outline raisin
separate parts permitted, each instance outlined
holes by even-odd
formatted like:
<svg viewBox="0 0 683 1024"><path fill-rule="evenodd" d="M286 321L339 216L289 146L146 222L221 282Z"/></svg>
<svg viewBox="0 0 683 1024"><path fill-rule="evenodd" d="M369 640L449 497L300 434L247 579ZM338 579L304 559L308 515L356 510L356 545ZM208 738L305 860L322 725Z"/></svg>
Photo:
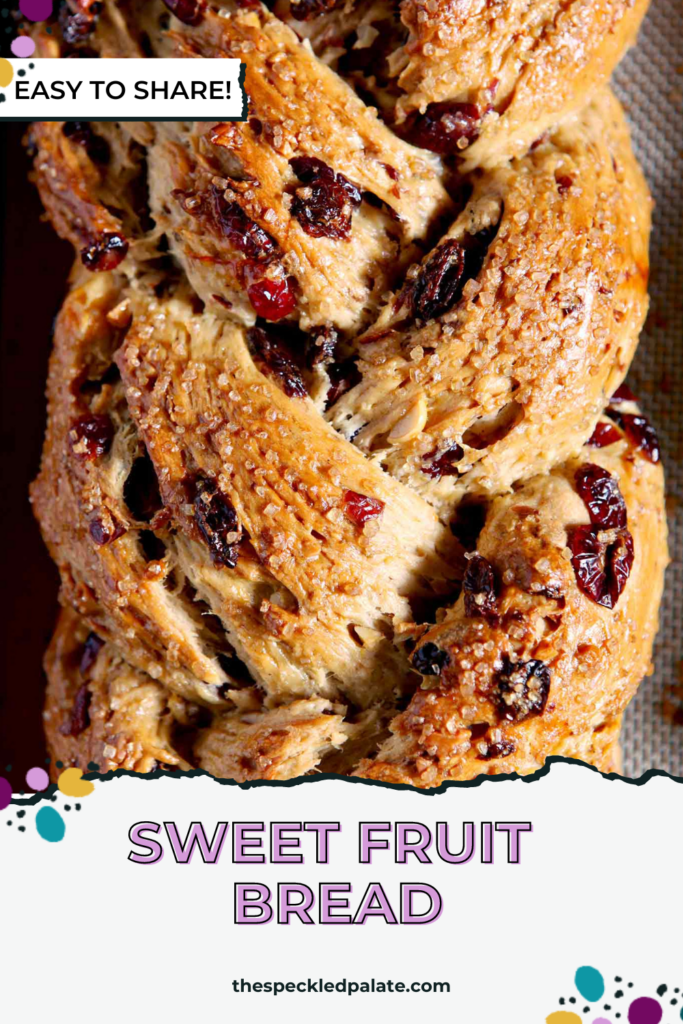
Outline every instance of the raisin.
<svg viewBox="0 0 683 1024"><path fill-rule="evenodd" d="M344 507L344 512L347 518L354 522L357 526L362 527L369 520L377 517L381 515L385 507L385 503L381 500L370 497L351 490L346 490L343 495Z"/></svg>
<svg viewBox="0 0 683 1024"><path fill-rule="evenodd" d="M292 0L290 10L292 17L299 21L307 20L322 14L333 10L342 4L343 0Z"/></svg>
<svg viewBox="0 0 683 1024"><path fill-rule="evenodd" d="M79 668L80 674L85 677L94 663L101 649L104 645L104 640L95 633L91 631L85 641L80 659Z"/></svg>
<svg viewBox="0 0 683 1024"><path fill-rule="evenodd" d="M69 717L68 721L61 726L60 731L62 735L76 737L80 735L90 724L89 708L92 696L87 683L81 685L76 693Z"/></svg>
<svg viewBox="0 0 683 1024"><path fill-rule="evenodd" d="M255 361L261 370L269 376L275 378L282 389L288 397L303 398L307 396L307 390L299 369L292 357L291 352L285 341L272 332L257 327L251 329L248 333L248 339Z"/></svg>
<svg viewBox="0 0 683 1024"><path fill-rule="evenodd" d="M465 453L459 444L455 443L448 448L439 452L438 448L422 457L422 472L435 479L439 479L443 476L458 476L457 465Z"/></svg>
<svg viewBox="0 0 683 1024"><path fill-rule="evenodd" d="M198 25L203 18L205 6L205 0L163 0L166 7L183 23L192 26Z"/></svg>
<svg viewBox="0 0 683 1024"><path fill-rule="evenodd" d="M467 567L463 583L465 614L469 617L482 617L490 621L495 621L498 617L496 599L496 582L493 568L489 562L482 556L475 554L468 560Z"/></svg>
<svg viewBox="0 0 683 1024"><path fill-rule="evenodd" d="M435 676L440 675L443 670L450 662L450 656L448 652L441 649L432 642L427 642L417 649L412 657L412 665L421 675L430 675Z"/></svg>
<svg viewBox="0 0 683 1024"><path fill-rule="evenodd" d="M290 165L304 187L296 190L292 200L291 211L309 236L346 240L350 237L352 214L360 205L362 197L360 189L341 174L336 172L321 160L311 157L300 157L290 160Z"/></svg>
<svg viewBox="0 0 683 1024"><path fill-rule="evenodd" d="M478 753L477 760L488 761L497 758L505 758L516 752L516 747L515 743L509 740L501 740L497 742L488 743L487 748L485 753Z"/></svg>
<svg viewBox="0 0 683 1024"><path fill-rule="evenodd" d="M493 696L500 717L504 720L512 722L520 722L543 713L547 701L550 685L550 670L544 662L535 659L524 662L512 662L508 655L503 655L503 668L496 674L496 686Z"/></svg>
<svg viewBox="0 0 683 1024"><path fill-rule="evenodd" d="M314 328L307 338L307 365L309 369L319 366L325 366L334 360L336 348L338 341L338 333L333 327L324 325Z"/></svg>
<svg viewBox="0 0 683 1024"><path fill-rule="evenodd" d="M447 101L429 104L424 114L418 115L409 125L410 141L416 145L444 156L456 154L466 148L478 137L483 114L476 104Z"/></svg>
<svg viewBox="0 0 683 1024"><path fill-rule="evenodd" d="M413 314L423 320L429 320L444 314L455 304L461 293L460 285L465 269L465 251L460 242L451 239L439 246L432 254L421 270L412 288L412 302Z"/></svg>
<svg viewBox="0 0 683 1024"><path fill-rule="evenodd" d="M217 230L228 240L232 247L249 258L262 263L271 262L279 254L279 247L273 238L244 212L238 202L226 200L222 190L212 186L210 197L213 221Z"/></svg>
<svg viewBox="0 0 683 1024"><path fill-rule="evenodd" d="M126 506L137 521L149 523L161 509L163 505L160 493L158 480L154 466L147 452L134 461L123 488L123 495Z"/></svg>
<svg viewBox="0 0 683 1024"><path fill-rule="evenodd" d="M103 509L102 514L94 517L89 523L88 528L89 534L93 541L99 546L107 545L117 539L125 533L125 528L107 509Z"/></svg>
<svg viewBox="0 0 683 1024"><path fill-rule="evenodd" d="M328 375L330 383L326 398L326 409L330 408L341 396L360 383L362 376L355 359L351 358L331 364L328 368Z"/></svg>
<svg viewBox="0 0 683 1024"><path fill-rule="evenodd" d="M588 463L580 467L575 474L575 480L578 492L587 507L592 524L606 530L626 528L627 514L626 506L617 481L608 471L592 463Z"/></svg>
<svg viewBox="0 0 683 1024"><path fill-rule="evenodd" d="M656 432L645 416L638 414L623 413L608 409L608 414L624 431L628 439L640 453L653 464L657 464L661 458L661 453L659 440Z"/></svg>
<svg viewBox="0 0 683 1024"><path fill-rule="evenodd" d="M228 497L219 491L214 481L203 477L198 477L195 482L195 495L193 503L195 512L195 521L200 532L208 546L215 564L230 568L236 568L239 552L239 543L242 533L235 509Z"/></svg>
<svg viewBox="0 0 683 1024"><path fill-rule="evenodd" d="M258 317L272 322L276 322L291 314L296 306L296 297L292 285L292 278L276 279L263 278L248 287L247 294L252 306Z"/></svg>
<svg viewBox="0 0 683 1024"><path fill-rule="evenodd" d="M637 397L629 387L623 382L618 389L613 394L610 400L610 405L619 404L622 402L637 402Z"/></svg>
<svg viewBox="0 0 683 1024"><path fill-rule="evenodd" d="M476 546L477 541L485 523L487 512L487 505L477 502L462 502L457 509L455 518L450 525L451 531L467 551L472 551Z"/></svg>
<svg viewBox="0 0 683 1024"><path fill-rule="evenodd" d="M613 444L620 439L622 435L616 427L612 424L601 421L597 423L593 433L586 443L588 446L600 448Z"/></svg>
<svg viewBox="0 0 683 1024"><path fill-rule="evenodd" d="M560 176L556 179L558 191L559 194L562 195L566 194L573 184L573 179L568 176L564 175Z"/></svg>
<svg viewBox="0 0 683 1024"><path fill-rule="evenodd" d="M80 254L82 262L87 269L93 272L104 271L110 271L116 268L126 256L128 249L128 243L122 235L114 232L106 232L98 239L82 249Z"/></svg>
<svg viewBox="0 0 683 1024"><path fill-rule="evenodd" d="M82 461L92 461L105 454L110 450L114 437L114 427L109 415L84 415L78 419L71 425L68 436L69 444L71 451L75 457Z"/></svg>
<svg viewBox="0 0 683 1024"><path fill-rule="evenodd" d="M62 131L65 137L75 144L84 148L90 160L99 164L105 164L109 162L110 156L110 146L103 137L96 134L92 129L89 122L72 121L64 123Z"/></svg>
<svg viewBox="0 0 683 1024"><path fill-rule="evenodd" d="M608 609L614 608L629 578L634 558L634 548L632 536L628 530L624 529L613 531L613 536L603 534L594 527L583 525L568 530L568 541L571 553L572 564L579 589L594 602Z"/></svg>

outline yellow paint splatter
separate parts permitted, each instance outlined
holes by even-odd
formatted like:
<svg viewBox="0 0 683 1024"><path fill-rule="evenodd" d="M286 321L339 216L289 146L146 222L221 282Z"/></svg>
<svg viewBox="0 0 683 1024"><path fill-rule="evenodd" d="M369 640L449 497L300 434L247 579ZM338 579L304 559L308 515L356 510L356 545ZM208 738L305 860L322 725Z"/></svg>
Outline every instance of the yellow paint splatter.
<svg viewBox="0 0 683 1024"><path fill-rule="evenodd" d="M64 770L58 777L58 787L60 792L66 796L75 797L84 797L92 793L94 789L93 783L82 779L82 770L78 768L72 767Z"/></svg>
<svg viewBox="0 0 683 1024"><path fill-rule="evenodd" d="M557 1011L550 1014L546 1019L546 1024L581 1024L581 1018L575 1013L567 1011Z"/></svg>
<svg viewBox="0 0 683 1024"><path fill-rule="evenodd" d="M11 62L4 58L0 58L0 87L4 88L10 85L14 76L14 71Z"/></svg>

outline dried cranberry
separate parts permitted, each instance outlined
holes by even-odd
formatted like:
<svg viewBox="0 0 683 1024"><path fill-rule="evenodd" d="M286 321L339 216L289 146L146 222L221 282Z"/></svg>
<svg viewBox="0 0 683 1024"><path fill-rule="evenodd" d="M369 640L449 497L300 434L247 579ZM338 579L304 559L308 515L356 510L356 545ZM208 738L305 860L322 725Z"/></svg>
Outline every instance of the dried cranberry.
<svg viewBox="0 0 683 1024"><path fill-rule="evenodd" d="M338 342L338 333L333 327L324 325L313 329L307 339L307 364L310 370L317 366L325 366L334 360L336 347Z"/></svg>
<svg viewBox="0 0 683 1024"><path fill-rule="evenodd" d="M212 186L210 197L212 216L215 227L229 242L232 247L249 258L262 263L271 262L279 254L279 247L273 238L244 212L238 202L226 200L222 190Z"/></svg>
<svg viewBox="0 0 683 1024"><path fill-rule="evenodd" d="M128 249L128 243L122 235L114 232L106 232L98 239L81 250L81 259L85 267L92 272L110 271L116 268L126 256Z"/></svg>
<svg viewBox="0 0 683 1024"><path fill-rule="evenodd" d="M435 250L421 270L412 288L411 300L414 315L423 320L429 320L445 314L461 296L461 282L465 269L465 251L460 242L451 239L445 242Z"/></svg>
<svg viewBox="0 0 683 1024"><path fill-rule="evenodd" d="M290 165L304 186L296 190L292 199L291 212L297 219L306 233L313 237L323 237L346 240L350 237L352 215L361 203L362 196L359 188L341 174L336 172L321 160L311 157L300 157L290 160Z"/></svg>
<svg viewBox="0 0 683 1024"><path fill-rule="evenodd" d="M550 686L550 670L544 662L535 659L524 662L512 662L508 655L503 655L503 667L497 674L493 699L501 719L512 722L520 722L543 713L546 705Z"/></svg>
<svg viewBox="0 0 683 1024"><path fill-rule="evenodd" d="M90 724L89 708L92 696L87 683L81 685L76 693L69 717L68 721L60 728L61 735L76 737L80 735Z"/></svg>
<svg viewBox="0 0 683 1024"><path fill-rule="evenodd" d="M296 306L296 297L292 285L292 278L273 280L264 278L249 286L247 290L248 297L254 310L259 317L272 322L276 322L291 314Z"/></svg>
<svg viewBox="0 0 683 1024"><path fill-rule="evenodd" d="M72 121L64 123L62 131L65 137L75 144L84 148L88 156L94 163L105 164L109 162L110 156L110 147L106 140L93 131L89 122Z"/></svg>
<svg viewBox="0 0 683 1024"><path fill-rule="evenodd" d="M570 189L573 184L573 179L568 176L564 175L560 176L556 179L559 195L564 195Z"/></svg>
<svg viewBox="0 0 683 1024"><path fill-rule="evenodd" d="M610 400L610 404L618 404L622 402L637 402L637 397L629 387L623 382L618 389L613 394Z"/></svg>
<svg viewBox="0 0 683 1024"><path fill-rule="evenodd" d="M422 471L427 475L435 479L439 479L443 476L458 476L457 465L465 453L459 444L455 443L448 448L439 452L438 448L422 457Z"/></svg>
<svg viewBox="0 0 683 1024"><path fill-rule="evenodd" d="M78 419L71 425L68 437L70 448L75 457L82 461L92 461L105 454L110 450L114 437L114 427L109 415L84 415Z"/></svg>
<svg viewBox="0 0 683 1024"><path fill-rule="evenodd" d="M203 17L205 6L205 0L163 0L166 7L183 23L192 26L199 24Z"/></svg>
<svg viewBox="0 0 683 1024"><path fill-rule="evenodd" d="M203 477L198 477L195 482L195 494L193 503L195 512L195 521L200 532L209 547L214 564L235 569L239 554L239 543L242 531L234 508L229 498L218 489L214 481Z"/></svg>
<svg viewBox="0 0 683 1024"><path fill-rule="evenodd" d="M592 524L603 529L624 529L628 520L626 506L617 481L609 472L597 465L589 463L580 467L575 474L575 480L578 492L587 507Z"/></svg>
<svg viewBox="0 0 683 1024"><path fill-rule="evenodd" d="M657 464L661 458L660 443L656 432L645 416L638 414L623 413L608 409L608 415L621 426L630 442L653 464Z"/></svg>
<svg viewBox="0 0 683 1024"><path fill-rule="evenodd" d="M457 154L472 143L479 135L482 117L482 113L476 104L447 101L429 104L424 114L418 115L409 126L410 140L416 145L444 156Z"/></svg>
<svg viewBox="0 0 683 1024"><path fill-rule="evenodd" d="M101 546L109 544L123 535L126 531L124 526L105 508L101 514L96 516L90 520L88 527L89 534L96 545Z"/></svg>
<svg viewBox="0 0 683 1024"><path fill-rule="evenodd" d="M101 649L104 645L104 640L95 633L91 631L85 641L82 652L79 665L79 670L82 676L86 676L94 663Z"/></svg>
<svg viewBox="0 0 683 1024"><path fill-rule="evenodd" d="M505 758L516 752L516 747L515 743L509 740L500 740L500 741L487 744L487 748L485 753L478 753L477 760L488 761L497 758Z"/></svg>
<svg viewBox="0 0 683 1024"><path fill-rule="evenodd" d="M483 617L490 621L494 621L498 618L496 600L496 582L493 568L489 562L482 556L475 554L468 560L467 567L463 583L465 614L469 617Z"/></svg>
<svg viewBox="0 0 683 1024"><path fill-rule="evenodd" d="M600 448L613 444L621 438L621 434L618 429L611 424L601 421L597 423L593 433L586 443L589 446Z"/></svg>
<svg viewBox="0 0 683 1024"><path fill-rule="evenodd" d="M624 529L608 532L606 536L594 527L583 525L568 530L568 539L577 585L583 593L598 604L609 609L614 608L629 578L634 558L634 548L632 536L628 530Z"/></svg>
<svg viewBox="0 0 683 1024"><path fill-rule="evenodd" d="M450 656L448 652L439 648L434 642L427 642L417 649L411 658L413 667L422 675L430 675L435 676L440 675L443 670L450 662Z"/></svg>
<svg viewBox="0 0 683 1024"><path fill-rule="evenodd" d="M341 396L360 383L362 376L355 359L351 358L331 364L328 368L328 375L330 383L326 398L326 408L330 408Z"/></svg>
<svg viewBox="0 0 683 1024"><path fill-rule="evenodd" d="M59 22L64 42L68 45L78 45L86 40L92 33L96 26L95 12L91 14L82 12L72 13L66 3L61 8L59 14Z"/></svg>
<svg viewBox="0 0 683 1024"><path fill-rule="evenodd" d="M292 17L300 21L306 20L331 11L342 4L343 0L292 0L290 10Z"/></svg>
<svg viewBox="0 0 683 1024"><path fill-rule="evenodd" d="M386 504L381 500L370 497L351 490L346 490L343 496L345 516L361 528L368 520L381 516Z"/></svg>
<svg viewBox="0 0 683 1024"><path fill-rule="evenodd" d="M293 359L290 351L284 340L273 333L257 327L250 330L248 334L248 338L255 360L263 372L276 379L284 392L290 397L303 398L307 396L307 390L299 369Z"/></svg>

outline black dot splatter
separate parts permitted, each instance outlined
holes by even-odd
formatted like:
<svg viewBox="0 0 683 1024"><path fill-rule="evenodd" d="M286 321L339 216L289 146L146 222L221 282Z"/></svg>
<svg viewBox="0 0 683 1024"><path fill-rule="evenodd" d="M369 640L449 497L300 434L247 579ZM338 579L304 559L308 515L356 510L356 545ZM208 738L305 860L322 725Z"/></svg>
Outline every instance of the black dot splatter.
<svg viewBox="0 0 683 1024"><path fill-rule="evenodd" d="M622 980L622 978L618 976L614 979L615 982L620 983Z"/></svg>
<svg viewBox="0 0 683 1024"><path fill-rule="evenodd" d="M588 1013L590 1009L589 1005L583 1008L583 1013Z"/></svg>
<svg viewBox="0 0 683 1024"><path fill-rule="evenodd" d="M31 69L31 70L35 68L35 65L32 63L29 64L29 69ZM49 760L48 758L47 760Z"/></svg>
<svg viewBox="0 0 683 1024"><path fill-rule="evenodd" d="M80 811L81 810L81 806L80 803L76 803L75 805L75 809L76 811Z"/></svg>
<svg viewBox="0 0 683 1024"><path fill-rule="evenodd" d="M21 827L20 825L18 830L21 832L25 832L25 826L22 825Z"/></svg>
<svg viewBox="0 0 683 1024"><path fill-rule="evenodd" d="M12 765L10 764L6 766L5 770L8 772L12 770Z"/></svg>
<svg viewBox="0 0 683 1024"><path fill-rule="evenodd" d="M63 762L61 761L56 761L56 767L60 769L63 768Z"/></svg>
<svg viewBox="0 0 683 1024"><path fill-rule="evenodd" d="M605 1004L603 1008L604 1010L608 1011L611 1009L611 1005L609 1004Z"/></svg>
<svg viewBox="0 0 683 1024"><path fill-rule="evenodd" d="M629 982L627 986L628 988L632 988L633 987L633 983Z"/></svg>
<svg viewBox="0 0 683 1024"><path fill-rule="evenodd" d="M615 993L615 998L622 998L624 994L622 990L617 990Z"/></svg>
<svg viewBox="0 0 683 1024"><path fill-rule="evenodd" d="M7 820L6 824L9 826L11 826L13 824L12 820Z"/></svg>
<svg viewBox="0 0 683 1024"><path fill-rule="evenodd" d="M569 1000L569 1001L571 1004L575 1004L576 1003L576 999L574 997L570 997Z"/></svg>
<svg viewBox="0 0 683 1024"><path fill-rule="evenodd" d="M64 805L64 809L65 811L69 811L71 810L71 806L67 804Z"/></svg>
<svg viewBox="0 0 683 1024"><path fill-rule="evenodd" d="M564 1005L565 1004L565 1000L564 997L560 997L559 1002L560 1005Z"/></svg>
<svg viewBox="0 0 683 1024"><path fill-rule="evenodd" d="M25 69L21 69L18 71L18 75L21 77L25 77L26 75L26 71Z"/></svg>
<svg viewBox="0 0 683 1024"><path fill-rule="evenodd" d="M4 93L0 93L0 102L5 102L6 100Z"/></svg>
<svg viewBox="0 0 683 1024"><path fill-rule="evenodd" d="M17 812L17 817L19 818L23 818L25 815L25 810L21 810Z"/></svg>
<svg viewBox="0 0 683 1024"><path fill-rule="evenodd" d="M667 991L668 988L666 984L663 984L659 985L656 991L659 996L663 996Z"/></svg>
<svg viewBox="0 0 683 1024"><path fill-rule="evenodd" d="M53 794L50 798L51 802L56 802L57 800L57 796Z"/></svg>
<svg viewBox="0 0 683 1024"><path fill-rule="evenodd" d="M98 771L99 769L99 764L98 764L94 762L90 762L88 765L88 770L91 771Z"/></svg>

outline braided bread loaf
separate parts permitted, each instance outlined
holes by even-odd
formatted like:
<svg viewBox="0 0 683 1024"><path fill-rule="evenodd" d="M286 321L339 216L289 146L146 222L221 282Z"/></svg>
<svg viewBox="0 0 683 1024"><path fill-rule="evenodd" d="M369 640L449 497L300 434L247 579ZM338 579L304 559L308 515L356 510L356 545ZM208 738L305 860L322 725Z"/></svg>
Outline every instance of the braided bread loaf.
<svg viewBox="0 0 683 1024"><path fill-rule="evenodd" d="M619 717L649 666L666 557L663 481L656 436L622 384L645 316L649 201L618 102L603 83L641 19L645 3L403 1L399 11L380 1L278 0L274 7L179 0L91 4L66 6L58 31L36 37L42 56L93 51L102 56L236 56L246 60L249 116L245 123L39 123L29 132L38 189L58 233L73 242L79 255L56 328L48 391L49 419L43 462L31 498L62 580L63 611L48 657L47 735L53 758L85 768L195 767L236 780L290 778L316 769L426 787L485 773L535 771L551 753L577 757L608 771L617 768Z"/></svg>

